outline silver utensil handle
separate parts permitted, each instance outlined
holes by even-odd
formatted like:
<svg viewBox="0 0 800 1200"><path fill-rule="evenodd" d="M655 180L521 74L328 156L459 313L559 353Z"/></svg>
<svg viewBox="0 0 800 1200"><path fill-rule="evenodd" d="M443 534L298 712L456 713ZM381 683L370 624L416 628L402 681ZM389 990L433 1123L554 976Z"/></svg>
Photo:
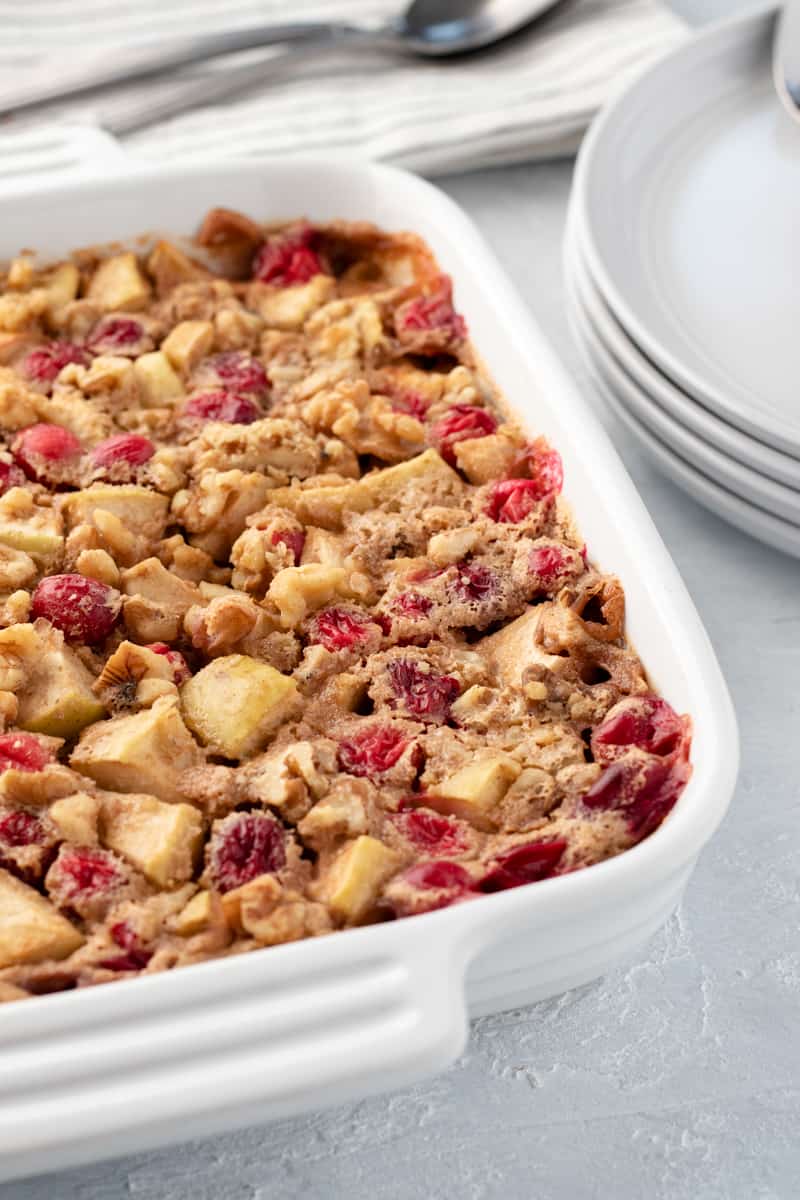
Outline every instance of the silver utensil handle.
<svg viewBox="0 0 800 1200"><path fill-rule="evenodd" d="M60 72L51 83L34 83L28 88L16 87L14 93L4 97L0 88L0 117L109 86L121 84L222 55L265 46L286 43L312 43L316 46L333 46L352 40L380 40L384 28L338 23L306 23L298 22L227 31L211 34L163 47L145 47L132 51L109 47L105 62L92 61L88 68L85 63L70 71Z"/></svg>

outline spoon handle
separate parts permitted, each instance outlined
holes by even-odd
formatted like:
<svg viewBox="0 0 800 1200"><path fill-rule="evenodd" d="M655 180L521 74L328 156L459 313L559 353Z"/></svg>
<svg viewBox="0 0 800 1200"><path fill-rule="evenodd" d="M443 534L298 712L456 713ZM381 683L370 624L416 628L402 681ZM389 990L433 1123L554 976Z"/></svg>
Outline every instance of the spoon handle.
<svg viewBox="0 0 800 1200"><path fill-rule="evenodd" d="M75 69L59 73L51 82L34 81L29 87L18 87L4 96L0 89L0 117L107 87L131 82L200 61L230 53L284 43L311 43L317 48L333 48L344 42L382 40L391 34L383 27L342 23L297 22L224 31L165 46L150 46L128 51L121 47L109 47L103 61L93 57L88 65L79 63ZM224 94L221 82L218 93L205 79L206 97ZM255 64L256 69L263 71L263 64ZM150 122L161 117L149 117Z"/></svg>

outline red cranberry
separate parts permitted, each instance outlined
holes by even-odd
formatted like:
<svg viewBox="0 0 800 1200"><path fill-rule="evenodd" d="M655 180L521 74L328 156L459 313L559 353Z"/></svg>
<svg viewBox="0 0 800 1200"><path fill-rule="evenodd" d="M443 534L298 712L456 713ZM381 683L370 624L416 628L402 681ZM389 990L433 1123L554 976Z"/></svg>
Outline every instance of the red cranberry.
<svg viewBox="0 0 800 1200"><path fill-rule="evenodd" d="M293 556L295 566L299 565L301 560L306 538L305 532L301 530L280 530L273 533L271 540L273 545L283 544L290 550Z"/></svg>
<svg viewBox="0 0 800 1200"><path fill-rule="evenodd" d="M11 488L25 485L26 477L24 473L17 465L0 460L0 495L4 494Z"/></svg>
<svg viewBox="0 0 800 1200"><path fill-rule="evenodd" d="M310 630L310 642L322 644L328 651L334 652L343 649L348 649L367 640L375 628L375 623L366 614L362 615L356 614L343 608L334 607L320 611L312 620Z"/></svg>
<svg viewBox="0 0 800 1200"><path fill-rule="evenodd" d="M196 386L203 387L221 388L238 393L249 393L265 398L271 387L264 367L260 361L243 351L226 351L211 357L202 362L194 374L193 381Z"/></svg>
<svg viewBox="0 0 800 1200"><path fill-rule="evenodd" d="M401 306L396 315L397 333L439 330L445 332L452 341L461 340L466 337L467 330L464 318L455 311L452 301L452 281L443 275L436 290L429 295L418 297Z"/></svg>
<svg viewBox="0 0 800 1200"><path fill-rule="evenodd" d="M123 356L127 355L136 356L144 351L146 346L153 345L140 322L134 318L108 316L101 319L92 329L87 340L87 346L95 354Z"/></svg>
<svg viewBox="0 0 800 1200"><path fill-rule="evenodd" d="M58 841L55 828L46 816L21 809L0 809L0 866L27 883L36 884L54 856Z"/></svg>
<svg viewBox="0 0 800 1200"><path fill-rule="evenodd" d="M458 572L453 584L453 588L460 599L466 602L482 601L493 595L497 589L497 581L495 573L489 568L477 562L465 562L458 564Z"/></svg>
<svg viewBox="0 0 800 1200"><path fill-rule="evenodd" d="M630 756L613 762L608 766L583 798L583 805L591 811L618 811L623 815L632 834L639 839L644 838L660 824L671 810L687 783L691 772L690 766L684 759L660 759L652 757L646 761Z"/></svg>
<svg viewBox="0 0 800 1200"><path fill-rule="evenodd" d="M165 642L158 642L144 646L149 650L166 658L173 670L174 681L176 685L180 685L192 676L184 657L179 651L172 650Z"/></svg>
<svg viewBox="0 0 800 1200"><path fill-rule="evenodd" d="M57 876L59 892L66 903L75 905L97 894L105 893L119 886L127 879L118 858L109 851L93 847L75 847L63 845L53 870Z"/></svg>
<svg viewBox="0 0 800 1200"><path fill-rule="evenodd" d="M473 885L471 877L464 867L457 863L448 861L420 863L404 873L403 879L413 886L423 889L471 889Z"/></svg>
<svg viewBox="0 0 800 1200"><path fill-rule="evenodd" d="M18 464L31 480L59 482L59 468L78 462L82 452L82 447L77 437L67 429L57 424L38 423L21 430L16 436L12 444L12 451Z"/></svg>
<svg viewBox="0 0 800 1200"><path fill-rule="evenodd" d="M90 454L91 464L97 468L108 468L120 463L135 467L143 465L151 459L156 448L153 442L143 435L129 433L113 435L97 445Z"/></svg>
<svg viewBox="0 0 800 1200"><path fill-rule="evenodd" d="M357 733L340 744L338 756L340 768L347 773L361 777L370 777L384 773L392 768L399 760L409 744L409 740L401 730L388 725L373 724Z"/></svg>
<svg viewBox="0 0 800 1200"><path fill-rule="evenodd" d="M142 946L139 937L127 921L122 921L112 925L109 931L113 940L125 953L121 955L114 955L99 962L100 967L116 971L133 971L140 970L146 967L152 957L152 952Z"/></svg>
<svg viewBox="0 0 800 1200"><path fill-rule="evenodd" d="M54 761L54 754L43 745L33 734L22 732L11 732L0 735L0 771L11 769L32 772L43 771L48 764Z"/></svg>
<svg viewBox="0 0 800 1200"><path fill-rule="evenodd" d="M405 617L413 619L419 619L427 615L433 606L430 598L414 590L409 590L398 594L393 603L393 608Z"/></svg>
<svg viewBox="0 0 800 1200"><path fill-rule="evenodd" d="M312 247L316 234L309 224L271 238L260 247L253 261L253 277L259 281L283 287L306 283L316 275L328 273L319 255Z"/></svg>
<svg viewBox="0 0 800 1200"><path fill-rule="evenodd" d="M430 403L419 392L409 390L400 392L391 398L391 406L393 410L405 413L420 421L424 421Z"/></svg>
<svg viewBox="0 0 800 1200"><path fill-rule="evenodd" d="M4 815L0 815L0 844L12 847L17 847L33 845L43 842L47 836L45 828L41 820L33 814L22 810L14 810Z"/></svg>
<svg viewBox="0 0 800 1200"><path fill-rule="evenodd" d="M21 365L23 374L33 382L45 385L49 388L65 365L76 363L85 366L90 362L90 358L84 347L65 341L52 341L33 350L24 358Z"/></svg>
<svg viewBox="0 0 800 1200"><path fill-rule="evenodd" d="M422 721L440 723L449 720L451 705L461 692L460 683L453 677L425 672L416 661L409 659L398 659L390 662L388 666L389 679L393 690L410 715Z"/></svg>
<svg viewBox="0 0 800 1200"><path fill-rule="evenodd" d="M228 892L263 874L277 872L286 864L285 831L278 820L264 811L233 812L217 824L212 835L209 851L209 868L215 886L222 892Z"/></svg>
<svg viewBox="0 0 800 1200"><path fill-rule="evenodd" d="M488 410L474 405L464 404L457 404L452 406L442 418L431 427L429 437L431 444L437 448L442 458L452 466L457 466L455 448L459 442L483 437L494 433L497 427L497 420Z"/></svg>
<svg viewBox="0 0 800 1200"><path fill-rule="evenodd" d="M91 645L100 642L111 632L119 616L121 601L119 593L114 589L93 579L77 574L64 574L45 577L37 586L32 596L31 615L35 618L45 618L69 638Z"/></svg>
<svg viewBox="0 0 800 1200"><path fill-rule="evenodd" d="M431 854L451 854L466 850L468 843L462 824L453 819L419 809L412 809L391 814L391 821L413 845Z"/></svg>
<svg viewBox="0 0 800 1200"><path fill-rule="evenodd" d="M183 416L189 419L203 421L218 421L236 424L251 424L260 418L262 414L256 403L248 396L221 390L202 393L190 398L183 407Z"/></svg>
<svg viewBox="0 0 800 1200"><path fill-rule="evenodd" d="M655 695L628 697L614 706L603 721L592 731L591 746L595 760L604 764L613 762L633 746L660 757L669 756L679 749L687 736L686 723L667 702Z"/></svg>
<svg viewBox="0 0 800 1200"><path fill-rule="evenodd" d="M560 839L528 843L515 847L497 856L486 875L480 882L480 889L485 892L493 892L505 890L550 877L554 874L567 846L567 841Z"/></svg>
<svg viewBox="0 0 800 1200"><path fill-rule="evenodd" d="M540 579L545 586L551 586L559 579L570 574L571 566L569 559L562 549L557 546L540 546L533 549L530 554L529 561L529 570Z"/></svg>

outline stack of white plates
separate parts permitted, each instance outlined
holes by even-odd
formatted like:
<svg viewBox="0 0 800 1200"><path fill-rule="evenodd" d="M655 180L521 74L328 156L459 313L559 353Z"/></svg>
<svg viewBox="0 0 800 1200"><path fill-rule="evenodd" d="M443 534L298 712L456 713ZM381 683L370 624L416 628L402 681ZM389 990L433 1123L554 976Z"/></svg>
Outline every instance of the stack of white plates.
<svg viewBox="0 0 800 1200"><path fill-rule="evenodd" d="M700 502L759 539L800 558L800 129L781 108L769 74L773 13L761 12L711 30L662 60L606 111L587 137L577 166L566 241L567 291L571 323L586 360L608 404L665 473Z"/></svg>

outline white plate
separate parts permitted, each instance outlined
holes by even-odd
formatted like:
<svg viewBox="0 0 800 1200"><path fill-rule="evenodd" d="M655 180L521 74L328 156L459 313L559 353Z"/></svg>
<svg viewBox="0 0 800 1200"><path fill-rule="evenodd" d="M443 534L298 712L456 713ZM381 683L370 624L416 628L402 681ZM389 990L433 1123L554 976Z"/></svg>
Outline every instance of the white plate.
<svg viewBox="0 0 800 1200"><path fill-rule="evenodd" d="M453 203L429 184L397 170L349 161L299 158L128 169L76 184L44 179L26 191L0 197L0 256L33 244L46 255L151 229L166 233L187 230L213 205L241 208L269 221L304 211L315 222L340 217L375 221L389 228L413 228L430 242L444 269L453 275L456 298L499 388L530 429L551 438L564 455L567 493L594 560L621 576L626 592L629 632L655 685L676 707L693 715L693 776L668 821L634 849L589 869L425 915L186 967L173 972L4 1005L0 1027L0 1178L206 1135L404 1085L451 1062L465 1042L468 1014L515 1005L587 982L642 942L675 908L699 852L722 818L737 774L737 730L730 701L710 643L682 582L606 434L571 382L473 225Z"/></svg>
<svg viewBox="0 0 800 1200"><path fill-rule="evenodd" d="M566 288L568 318L573 334L596 386L607 405L664 474L705 507L758 540L795 557L800 557L800 528L749 503L709 478L677 454L648 429L627 407L604 372L604 366L596 355L589 322L569 277Z"/></svg>
<svg viewBox="0 0 800 1200"><path fill-rule="evenodd" d="M574 207L568 222L568 242L573 247L577 261L586 282L580 293L583 305L605 347L626 372L658 407L671 416L682 426L738 462L771 479L800 491L800 460L751 437L705 408L658 370L630 338L609 308L590 275L589 265L585 257Z"/></svg>
<svg viewBox="0 0 800 1200"><path fill-rule="evenodd" d="M762 11L714 29L669 55L639 80L599 119L585 142L576 171L576 211L592 277L624 328L650 358L691 394L739 428L800 458L800 339L796 330L800 305L800 135L776 97L769 72L773 14Z"/></svg>
<svg viewBox="0 0 800 1200"><path fill-rule="evenodd" d="M568 244L565 266L587 325L586 336L607 380L613 387L619 399L658 437L686 460L718 483L750 503L797 525L800 533L800 490L785 486L730 458L716 447L693 434L654 403L641 381L632 377L617 359L605 338L605 323L596 319L597 315L608 317L602 308L602 301L592 293L592 286L574 241Z"/></svg>

